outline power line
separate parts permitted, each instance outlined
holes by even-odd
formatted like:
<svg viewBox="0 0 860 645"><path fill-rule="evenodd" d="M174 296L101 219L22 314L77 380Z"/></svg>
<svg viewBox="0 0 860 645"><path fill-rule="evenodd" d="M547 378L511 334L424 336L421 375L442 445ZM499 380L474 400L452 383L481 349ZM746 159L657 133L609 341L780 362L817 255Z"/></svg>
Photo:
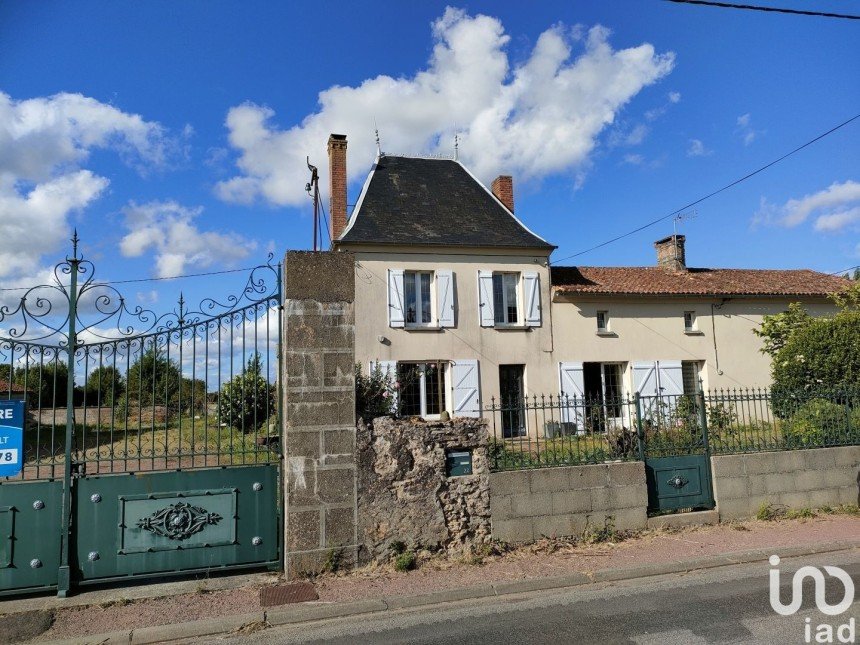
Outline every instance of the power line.
<svg viewBox="0 0 860 645"><path fill-rule="evenodd" d="M778 158L732 182L665 215L659 217L641 226L584 250L552 262L553 264L586 254L649 228L661 222L674 217L680 213L737 185L749 179L800 151L860 118L860 113L799 146Z"/></svg>
<svg viewBox="0 0 860 645"><path fill-rule="evenodd" d="M853 270L860 269L860 265L855 265L842 270L829 273L828 275L840 275L845 274Z"/></svg>
<svg viewBox="0 0 860 645"><path fill-rule="evenodd" d="M712 0L664 0L668 2L725 8L789 14L855 20L860 20L860 15L843 14L786 8L772 7L753 5L711 1Z"/></svg>

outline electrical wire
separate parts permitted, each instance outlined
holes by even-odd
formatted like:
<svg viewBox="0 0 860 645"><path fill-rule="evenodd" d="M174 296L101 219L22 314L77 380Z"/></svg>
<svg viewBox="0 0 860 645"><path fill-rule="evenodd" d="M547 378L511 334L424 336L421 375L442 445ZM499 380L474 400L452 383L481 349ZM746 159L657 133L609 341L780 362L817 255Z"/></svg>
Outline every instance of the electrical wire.
<svg viewBox="0 0 860 645"><path fill-rule="evenodd" d="M724 8L769 12L809 16L834 18L854 20L860 20L860 15L842 14L826 12L775 7L769 7L756 5L740 4L707 0L665 0L667 2Z"/></svg>
<svg viewBox="0 0 860 645"><path fill-rule="evenodd" d="M780 157L733 181L728 184L673 211L625 233L619 235L582 251L551 261L554 265L560 262L589 253L647 229L657 224L674 217L691 207L699 204L747 180L782 161L860 118L859 113L823 133L797 147Z"/></svg>
<svg viewBox="0 0 860 645"><path fill-rule="evenodd" d="M123 284L157 282L177 279L202 277L229 274L250 271L265 265L258 265L256 266L225 270L168 276L148 278L140 278L110 281L100 281L92 282L93 286L105 286ZM0 292L21 291L25 291L40 286L53 287L58 285L47 284L45 285L18 287L8 287L0 288ZM61 285L68 288L70 285Z"/></svg>

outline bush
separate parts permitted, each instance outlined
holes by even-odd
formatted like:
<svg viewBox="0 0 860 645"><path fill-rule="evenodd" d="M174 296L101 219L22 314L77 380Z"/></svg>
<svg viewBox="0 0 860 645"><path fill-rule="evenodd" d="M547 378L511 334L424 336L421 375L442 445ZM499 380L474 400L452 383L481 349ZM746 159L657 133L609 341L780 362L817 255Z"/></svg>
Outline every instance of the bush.
<svg viewBox="0 0 860 645"><path fill-rule="evenodd" d="M396 414L396 384L391 374L383 370L379 362L375 363L367 376L363 375L360 363L355 363L355 388L356 416L368 421L378 417Z"/></svg>
<svg viewBox="0 0 860 645"><path fill-rule="evenodd" d="M218 410L221 422L246 433L255 431L266 423L269 416L275 411L275 391L262 374L262 361L259 353L254 353L242 373L223 385L218 400Z"/></svg>
<svg viewBox="0 0 860 645"><path fill-rule="evenodd" d="M405 552L396 556L394 563L395 570L401 572L405 572L415 568L416 560L415 554L411 552Z"/></svg>
<svg viewBox="0 0 860 645"><path fill-rule="evenodd" d="M800 406L783 426L783 431L786 447L798 448L803 447L819 447L846 443L850 418L846 412L846 406L823 399L817 398L809 401Z"/></svg>

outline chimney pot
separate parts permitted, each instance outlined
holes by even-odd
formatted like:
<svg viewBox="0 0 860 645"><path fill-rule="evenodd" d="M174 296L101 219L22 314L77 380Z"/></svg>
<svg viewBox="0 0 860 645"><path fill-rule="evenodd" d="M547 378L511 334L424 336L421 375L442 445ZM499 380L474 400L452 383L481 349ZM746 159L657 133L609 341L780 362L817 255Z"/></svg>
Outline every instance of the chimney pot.
<svg viewBox="0 0 860 645"><path fill-rule="evenodd" d="M495 197L512 213L514 212L514 207L513 184L512 176L508 175L499 175L492 183L491 190Z"/></svg>
<svg viewBox="0 0 860 645"><path fill-rule="evenodd" d="M672 235L654 242L654 246L657 251L657 263L659 267L679 272L686 271L685 250L685 235Z"/></svg>
<svg viewBox="0 0 860 645"><path fill-rule="evenodd" d="M347 136L342 134L331 134L328 141L330 204L329 210L330 222L330 237L333 242L339 239L347 225Z"/></svg>

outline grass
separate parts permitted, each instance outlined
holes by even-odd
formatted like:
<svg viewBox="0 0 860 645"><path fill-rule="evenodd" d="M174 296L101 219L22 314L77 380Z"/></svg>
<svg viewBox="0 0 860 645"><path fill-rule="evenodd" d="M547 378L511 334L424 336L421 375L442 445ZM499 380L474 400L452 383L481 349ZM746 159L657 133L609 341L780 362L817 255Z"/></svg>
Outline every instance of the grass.
<svg viewBox="0 0 860 645"><path fill-rule="evenodd" d="M150 423L139 426L129 423L128 427L117 418L115 427L75 424L73 454L77 461L97 462L203 457L210 457L214 463L255 463L271 461L272 455L265 445L258 444L258 438L268 438L268 421L256 432L244 433L233 428L218 426L213 422L186 416L170 421L167 425ZM64 459L65 425L43 426L30 425L25 432L26 465L61 464Z"/></svg>
<svg viewBox="0 0 860 645"><path fill-rule="evenodd" d="M799 519L810 519L825 515L843 514L854 516L860 516L860 508L856 505L825 506L818 509L812 509L808 507L804 507L793 509L783 505L763 503L760 507L756 515L756 519L763 521L774 521L782 519L792 520Z"/></svg>

